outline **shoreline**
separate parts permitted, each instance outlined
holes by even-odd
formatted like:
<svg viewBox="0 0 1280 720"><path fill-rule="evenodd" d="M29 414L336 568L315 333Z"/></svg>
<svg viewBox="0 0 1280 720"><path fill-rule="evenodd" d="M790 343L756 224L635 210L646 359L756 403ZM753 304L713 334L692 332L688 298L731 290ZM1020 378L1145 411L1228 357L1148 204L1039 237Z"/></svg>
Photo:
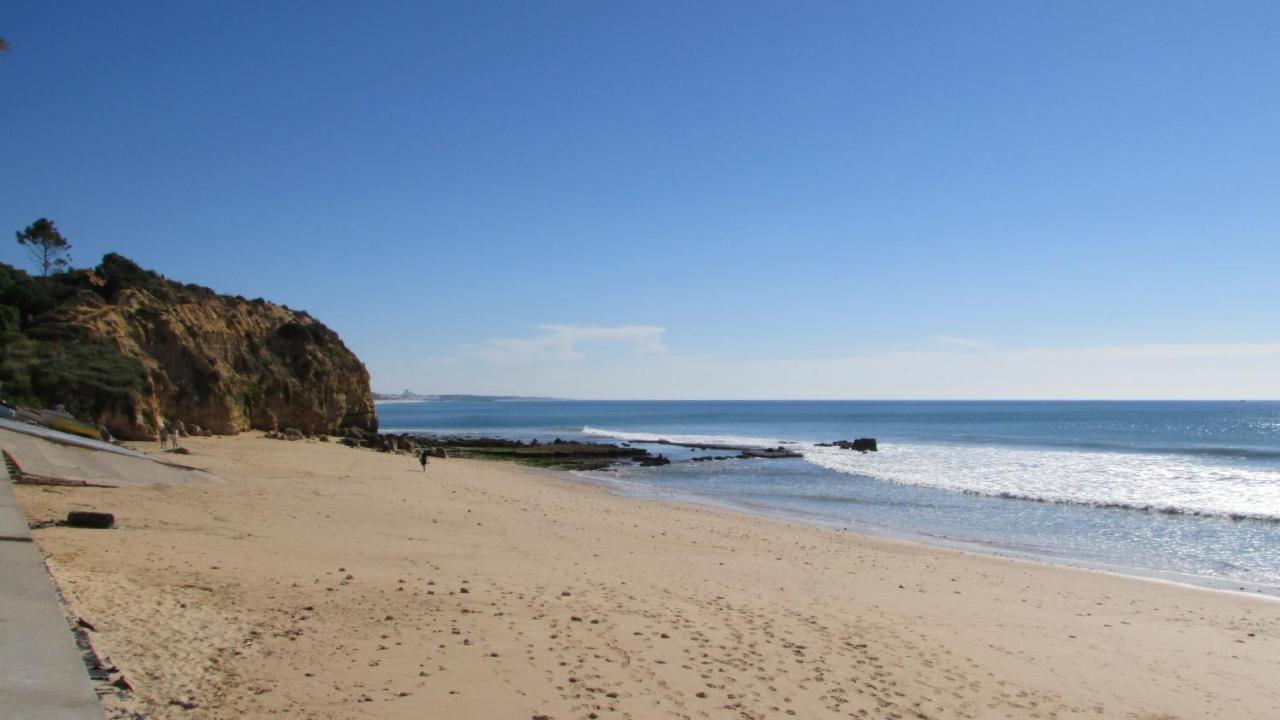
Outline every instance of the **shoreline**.
<svg viewBox="0 0 1280 720"><path fill-rule="evenodd" d="M846 532L865 537L893 541L999 559L1004 559L1066 569L1109 574L1117 577L1171 584L1182 587L1261 598L1280 602L1280 587L1249 581L1142 568L1039 553L998 544L902 530L859 521L843 522L826 518L820 515L745 503L736 503L730 500L721 501L694 493L667 490L646 484L587 475L592 471L561 470L547 469L548 472L568 474L586 485L596 486L613 495L643 502L670 503L712 508L753 517L787 523L796 523L836 532ZM631 492L621 486L625 483L644 489Z"/></svg>
<svg viewBox="0 0 1280 720"><path fill-rule="evenodd" d="M619 442L663 454L667 445L728 447L727 442L774 446L785 438L808 438L795 447L805 457L770 468L736 461L686 465L685 460L705 460L709 453L670 448L671 467L652 471L618 466L617 478L651 484L659 491L623 492L649 498L673 490L698 502L920 542L1239 591L1280 595L1280 505L1273 451L1226 450L1233 438L1193 440L1176 433L1157 442L1128 449L1131 440L1106 430L1110 415L1089 412L1089 429L1079 437L1045 432L1042 417L1006 433L1008 442L976 435L972 442L909 439L889 443L866 457L821 447L818 438L852 437L856 432L794 420L795 410L775 407L764 422L679 425L678 412L718 412L704 407L668 407L631 425L617 420L629 407L615 403L600 411L502 413L471 418L486 429L455 429L455 412L418 410L393 413L387 423L414 434L484 434L504 437ZM900 414L883 409L890 419L875 426L891 427ZM846 408L843 414L856 420L868 413ZM1145 406L1125 409L1123 413L1150 413Z"/></svg>
<svg viewBox="0 0 1280 720"><path fill-rule="evenodd" d="M1280 692L1268 679L1280 672L1280 607L1269 597L982 554L756 516L739 510L626 497L574 475L469 459L433 460L425 475L411 457L312 443L243 437L191 439L189 462L224 478L223 485L138 487L111 490L18 488L31 521L90 506L116 511L121 527L109 532L48 528L32 532L75 611L96 623L93 641L124 669L136 689L132 703L151 717L420 717L425 707L438 717L722 717L890 717L1139 717L1265 716L1280 711ZM187 711L168 703L179 696L197 704Z"/></svg>

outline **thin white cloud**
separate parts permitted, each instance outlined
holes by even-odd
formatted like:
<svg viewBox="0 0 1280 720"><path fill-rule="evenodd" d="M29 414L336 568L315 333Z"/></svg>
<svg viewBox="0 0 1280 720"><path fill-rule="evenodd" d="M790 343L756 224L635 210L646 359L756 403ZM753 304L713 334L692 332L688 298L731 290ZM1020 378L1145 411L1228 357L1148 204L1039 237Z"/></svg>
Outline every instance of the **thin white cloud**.
<svg viewBox="0 0 1280 720"><path fill-rule="evenodd" d="M1274 343L1216 343L1152 344L1109 346L1095 346L1072 348L1030 348L1025 352L1032 353L1066 354L1083 356L1088 355L1115 357L1182 359L1199 358L1251 358L1280 356L1280 342Z"/></svg>
<svg viewBox="0 0 1280 720"><path fill-rule="evenodd" d="M452 392L541 395L582 398L934 399L1170 399L1280 399L1280 342L1001 347L978 352L962 346L932 350L871 352L858 355L759 358L735 358L642 351L650 344L660 348L662 332L557 326L540 337L495 342L478 348L494 361L508 364L500 373L480 362L437 365L429 376L431 385ZM569 362L516 363L518 357L583 357L582 345L591 335L622 343L627 352ZM422 386L419 367L412 377L386 382L393 386Z"/></svg>
<svg viewBox="0 0 1280 720"><path fill-rule="evenodd" d="M543 325L537 327L543 334L528 338L490 338L480 345L464 347L457 353L459 357L496 364L518 364L580 361L586 356L583 346L605 344L620 347L636 355L655 355L667 352L662 339L667 329L655 326L605 326Z"/></svg>
<svg viewBox="0 0 1280 720"><path fill-rule="evenodd" d="M538 328L549 333L554 337L566 339L571 342L588 341L598 341L619 342L629 346L636 352L644 354L661 354L667 351L662 339L667 329L655 326L626 326L604 327L589 326L543 325Z"/></svg>
<svg viewBox="0 0 1280 720"><path fill-rule="evenodd" d="M935 335L932 339L937 343L979 350L985 350L991 348L988 344L978 340L964 337L949 335Z"/></svg>

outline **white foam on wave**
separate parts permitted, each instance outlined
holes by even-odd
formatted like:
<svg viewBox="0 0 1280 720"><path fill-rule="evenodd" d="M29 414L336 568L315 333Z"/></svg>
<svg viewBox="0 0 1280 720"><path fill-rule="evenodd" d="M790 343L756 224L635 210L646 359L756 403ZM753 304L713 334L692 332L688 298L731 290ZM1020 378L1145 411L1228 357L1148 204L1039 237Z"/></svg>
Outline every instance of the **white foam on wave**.
<svg viewBox="0 0 1280 720"><path fill-rule="evenodd" d="M1212 462L1202 458L1165 455L914 444L883 444L879 452L865 454L807 444L798 447L807 461L838 472L861 475L888 482L960 492L1060 503L1119 507L1167 512L1280 521L1280 470L1251 468Z"/></svg>
<svg viewBox="0 0 1280 720"><path fill-rule="evenodd" d="M656 443L663 441L684 445L727 445L764 448L776 446L783 442L789 442L784 440L742 436L657 433L635 432L585 426L581 431L583 435L639 442Z"/></svg>
<svg viewBox="0 0 1280 720"><path fill-rule="evenodd" d="M806 461L840 473L860 475L887 482L965 493L1048 502L1188 514L1280 521L1280 469L1252 468L1200 456L1160 454L894 443L882 443L879 452L866 454L799 441L789 448L802 453ZM635 432L586 426L583 435L644 442L772 447L786 440L741 436Z"/></svg>

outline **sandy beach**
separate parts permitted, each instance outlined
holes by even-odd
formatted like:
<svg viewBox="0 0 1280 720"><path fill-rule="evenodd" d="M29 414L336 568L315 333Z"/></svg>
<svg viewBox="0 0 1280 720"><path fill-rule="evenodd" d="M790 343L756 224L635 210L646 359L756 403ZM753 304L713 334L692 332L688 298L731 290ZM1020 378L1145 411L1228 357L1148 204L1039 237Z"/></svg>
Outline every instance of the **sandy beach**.
<svg viewBox="0 0 1280 720"><path fill-rule="evenodd" d="M55 519L76 508L114 511L120 526L105 532L52 526L33 533L73 610L94 623L93 643L118 664L134 686L133 708L154 718L584 718L1266 718L1280 715L1280 604L1270 599L946 550L688 505L621 498L559 474L481 461L434 460L424 475L414 458L320 443L264 440L255 433L234 438L190 438L188 463L222 477L226 483L116 488L19 487L17 493L31 521Z"/></svg>

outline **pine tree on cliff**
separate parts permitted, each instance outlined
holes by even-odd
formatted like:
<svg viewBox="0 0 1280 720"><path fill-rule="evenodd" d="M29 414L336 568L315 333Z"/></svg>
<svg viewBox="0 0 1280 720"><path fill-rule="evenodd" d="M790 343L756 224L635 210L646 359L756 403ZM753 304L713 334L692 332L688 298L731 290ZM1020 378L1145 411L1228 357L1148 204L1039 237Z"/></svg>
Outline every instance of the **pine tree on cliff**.
<svg viewBox="0 0 1280 720"><path fill-rule="evenodd" d="M33 261L40 267L43 278L47 279L51 270L60 271L69 267L71 246L56 228L53 222L45 218L40 218L22 231L15 233L17 242L25 247Z"/></svg>

